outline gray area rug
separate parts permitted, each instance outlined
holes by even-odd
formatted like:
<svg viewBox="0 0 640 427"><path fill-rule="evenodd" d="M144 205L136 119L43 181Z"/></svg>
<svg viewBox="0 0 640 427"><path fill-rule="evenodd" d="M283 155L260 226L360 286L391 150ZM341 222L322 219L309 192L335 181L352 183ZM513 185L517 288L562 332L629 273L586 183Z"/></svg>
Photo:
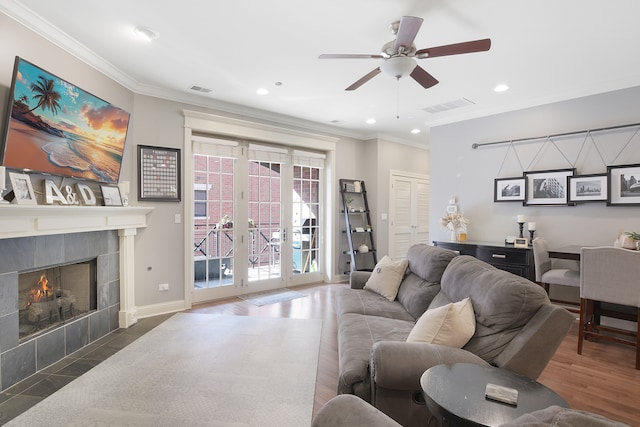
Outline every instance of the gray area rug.
<svg viewBox="0 0 640 427"><path fill-rule="evenodd" d="M8 423L8 426L299 426L311 425L322 320L317 319L267 318L178 313L116 354Z"/></svg>
<svg viewBox="0 0 640 427"><path fill-rule="evenodd" d="M287 301L308 296L307 294L291 290L287 288L283 288L264 292L242 295L238 297L257 306L261 306L276 303Z"/></svg>

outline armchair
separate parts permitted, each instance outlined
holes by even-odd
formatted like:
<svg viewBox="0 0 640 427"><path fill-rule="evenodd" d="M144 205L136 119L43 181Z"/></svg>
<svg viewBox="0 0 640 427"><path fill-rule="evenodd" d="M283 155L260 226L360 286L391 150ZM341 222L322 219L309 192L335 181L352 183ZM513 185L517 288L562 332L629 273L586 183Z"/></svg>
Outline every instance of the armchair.
<svg viewBox="0 0 640 427"><path fill-rule="evenodd" d="M581 355L585 338L593 337L636 347L636 358L635 365L636 369L640 369L640 348L637 343L640 332L640 282L640 251L636 251L613 247L586 247L581 249L580 295L581 299L579 332L577 353ZM619 312L610 311L606 312L599 311L598 305L602 302L634 307L634 312L625 320L635 320L637 329L635 332L600 324L600 314L615 317L621 317Z"/></svg>

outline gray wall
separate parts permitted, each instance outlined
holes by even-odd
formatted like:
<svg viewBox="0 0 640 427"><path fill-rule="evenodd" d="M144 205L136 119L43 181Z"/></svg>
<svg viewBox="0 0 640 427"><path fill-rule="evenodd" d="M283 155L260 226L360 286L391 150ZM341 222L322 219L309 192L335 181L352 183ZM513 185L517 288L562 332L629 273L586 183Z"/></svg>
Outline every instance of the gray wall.
<svg viewBox="0 0 640 427"><path fill-rule="evenodd" d="M441 228L439 221L450 198L456 195L461 209L471 222L467 234L470 240L497 242L502 241L506 235L517 235L516 214L525 214L528 221L536 221L537 235L545 236L551 247L569 244L611 245L620 231L640 230L640 208L628 206L607 206L604 202L586 203L571 207L563 206L523 206L519 202L493 203L493 182L496 177L521 176L522 170L512 151L507 154L508 145L471 149L473 143L516 139L636 123L640 115L640 88L633 88L477 119L432 128L430 141L431 153L431 240L449 240L449 232ZM558 145L562 151L569 154L569 163L554 147L548 146L543 152L539 152L544 140L514 144L525 170L546 170L571 167L573 161L579 174L599 173L606 172L606 166L588 145L580 154L580 141L559 141ZM640 163L640 139L637 134L615 164L629 164ZM614 137L603 137L598 139L607 161L622 143Z"/></svg>

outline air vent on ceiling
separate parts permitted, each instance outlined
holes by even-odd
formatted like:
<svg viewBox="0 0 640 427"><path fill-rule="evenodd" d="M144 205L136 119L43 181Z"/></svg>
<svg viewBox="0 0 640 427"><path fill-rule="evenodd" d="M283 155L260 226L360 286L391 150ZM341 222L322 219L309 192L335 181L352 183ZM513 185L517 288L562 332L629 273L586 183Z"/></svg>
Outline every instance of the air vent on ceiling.
<svg viewBox="0 0 640 427"><path fill-rule="evenodd" d="M197 91L203 93L208 93L212 92L212 89L207 88L195 85L194 85L189 88L192 90Z"/></svg>
<svg viewBox="0 0 640 427"><path fill-rule="evenodd" d="M439 104L424 108L423 110L429 113L434 114L466 106L470 105L474 105L475 103L465 98L462 98L457 100L451 101L445 103Z"/></svg>

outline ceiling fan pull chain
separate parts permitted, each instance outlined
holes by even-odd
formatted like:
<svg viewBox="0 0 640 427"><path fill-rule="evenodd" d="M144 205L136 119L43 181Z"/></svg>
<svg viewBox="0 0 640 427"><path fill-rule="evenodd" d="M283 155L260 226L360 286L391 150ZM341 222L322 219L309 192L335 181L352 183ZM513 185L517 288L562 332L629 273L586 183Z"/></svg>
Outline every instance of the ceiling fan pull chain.
<svg viewBox="0 0 640 427"><path fill-rule="evenodd" d="M396 78L397 84L397 117L395 118L399 119L400 98L400 78L398 77Z"/></svg>

